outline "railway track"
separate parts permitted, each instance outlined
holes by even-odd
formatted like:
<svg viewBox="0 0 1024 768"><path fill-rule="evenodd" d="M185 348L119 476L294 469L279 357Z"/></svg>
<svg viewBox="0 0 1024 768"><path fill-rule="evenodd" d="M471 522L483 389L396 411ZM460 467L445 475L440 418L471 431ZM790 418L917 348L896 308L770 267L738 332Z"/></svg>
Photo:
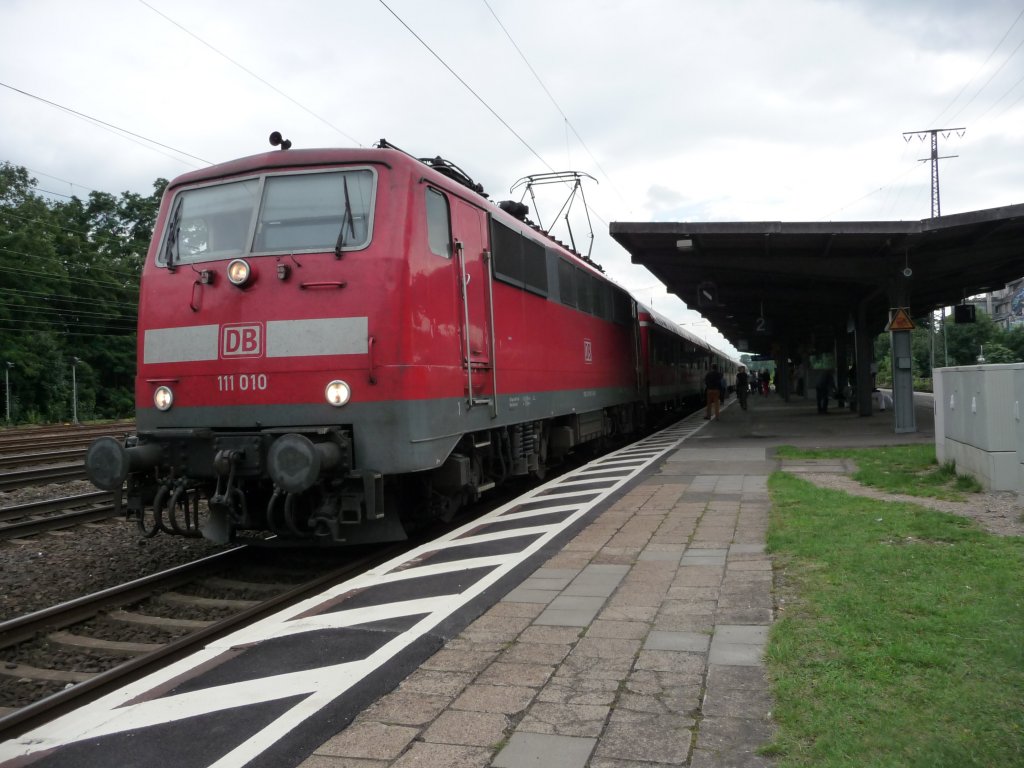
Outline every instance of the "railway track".
<svg viewBox="0 0 1024 768"><path fill-rule="evenodd" d="M99 425L67 425L40 427L17 428L6 430L0 430L0 453L15 452L35 447L44 448L53 448L81 443L87 443L98 436L126 434L134 431L135 425L133 421L120 421Z"/></svg>
<svg viewBox="0 0 1024 768"><path fill-rule="evenodd" d="M24 428L0 432L0 492L31 486L85 479L84 458L87 447L95 438L104 435L123 436L133 431L134 422L117 422L103 425Z"/></svg>
<svg viewBox="0 0 1024 768"><path fill-rule="evenodd" d="M64 482L86 478L85 468L82 462L73 463L50 466L29 468L0 473L0 492L36 485Z"/></svg>
<svg viewBox="0 0 1024 768"><path fill-rule="evenodd" d="M58 450L0 455L0 472L14 467L46 465L58 463L66 463L77 460L83 460L87 446L72 448L63 448Z"/></svg>
<svg viewBox="0 0 1024 768"><path fill-rule="evenodd" d="M0 739L16 736L190 653L224 635L392 557L416 543L406 542L394 546L345 551L346 565L336 568L336 550L239 547L218 555L0 623ZM302 554L289 573L282 565L291 552ZM438 533L424 531L420 541ZM320 557L332 558L329 565L316 559Z"/></svg>
<svg viewBox="0 0 1024 768"><path fill-rule="evenodd" d="M62 529L86 523L99 521L111 517L115 512L111 494L105 491L95 492L31 502L0 508L0 539L19 538L49 531Z"/></svg>
<svg viewBox="0 0 1024 768"><path fill-rule="evenodd" d="M0 739L13 737L203 647L209 642L391 558L410 545L406 543L364 550L337 567L330 553L301 552L282 566L282 551L240 547L75 600L0 623L0 713Z"/></svg>

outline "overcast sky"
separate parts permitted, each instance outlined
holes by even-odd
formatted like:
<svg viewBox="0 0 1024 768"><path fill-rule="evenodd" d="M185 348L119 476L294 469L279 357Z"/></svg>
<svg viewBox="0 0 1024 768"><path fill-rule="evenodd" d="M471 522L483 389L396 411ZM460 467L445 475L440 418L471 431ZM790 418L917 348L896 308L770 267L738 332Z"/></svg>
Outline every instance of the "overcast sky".
<svg viewBox="0 0 1024 768"><path fill-rule="evenodd" d="M596 179L584 188L595 232L593 256L615 280L669 316L729 351L732 347L642 269L607 235L610 221L917 220L930 216L930 143L903 139L902 132L964 127L967 133L940 137L940 171L942 214L1024 203L1024 0L851 0L845 1L769 0L277 0L0 0L0 160L27 167L49 193L86 197L90 191L150 193L154 180L268 149L267 135L278 129L298 147L371 145L382 136L416 156L443 155L484 185L493 200L520 198L508 188L526 174L577 169ZM547 227L563 202L562 193L548 187L532 215ZM573 217L573 233L581 251L588 247L581 217ZM552 233L567 240L564 224ZM67 112L72 109L109 126Z"/></svg>

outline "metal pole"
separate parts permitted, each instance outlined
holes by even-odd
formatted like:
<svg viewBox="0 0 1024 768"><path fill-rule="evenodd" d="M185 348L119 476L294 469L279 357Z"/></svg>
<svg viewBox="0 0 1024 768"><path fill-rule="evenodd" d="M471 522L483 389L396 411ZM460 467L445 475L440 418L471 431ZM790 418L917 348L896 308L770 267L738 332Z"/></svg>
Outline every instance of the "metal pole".
<svg viewBox="0 0 1024 768"><path fill-rule="evenodd" d="M946 332L946 324L945 319L946 315L945 311L945 307L943 307L941 320L943 340L943 367L949 367L948 354L948 348Z"/></svg>
<svg viewBox="0 0 1024 768"><path fill-rule="evenodd" d="M944 138L948 138L949 133L955 132L962 138L967 128L962 127L958 128L932 129L923 131L903 132L904 140L909 142L912 137L916 135L923 140L925 135L930 135L931 143L931 149L930 158L922 158L921 161L931 161L931 218L941 217L941 210L939 188L939 167L938 160L951 158L959 156L938 156L937 136L940 132L944 134Z"/></svg>
<svg viewBox="0 0 1024 768"><path fill-rule="evenodd" d="M79 425L77 410L77 381L76 372L77 364L82 361L76 357L72 357L72 367L73 389L73 422L75 425Z"/></svg>
<svg viewBox="0 0 1024 768"><path fill-rule="evenodd" d="M930 370L929 378L934 380L935 356L935 337L936 333L935 322L935 313L933 310L930 314L930 325L929 329L930 343Z"/></svg>
<svg viewBox="0 0 1024 768"><path fill-rule="evenodd" d="M11 362L5 362L5 366L4 370L5 376L6 411L6 422L9 426L11 422L10 388L9 381L9 371L12 366Z"/></svg>

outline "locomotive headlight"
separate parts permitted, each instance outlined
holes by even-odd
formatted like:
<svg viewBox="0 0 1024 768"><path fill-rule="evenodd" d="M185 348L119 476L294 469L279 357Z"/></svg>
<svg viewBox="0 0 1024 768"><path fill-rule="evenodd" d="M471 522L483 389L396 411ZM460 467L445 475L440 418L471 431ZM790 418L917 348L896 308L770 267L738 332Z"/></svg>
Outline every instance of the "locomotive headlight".
<svg viewBox="0 0 1024 768"><path fill-rule="evenodd" d="M174 397L172 391L169 387L164 385L157 388L154 392L153 399L155 407L161 411L166 411L170 409L173 404Z"/></svg>
<svg viewBox="0 0 1024 768"><path fill-rule="evenodd" d="M351 394L351 390L349 386L346 382L339 380L334 380L328 384L325 390L325 396L328 403L333 406L339 407L344 405L350 400Z"/></svg>
<svg viewBox="0 0 1024 768"><path fill-rule="evenodd" d="M243 287L248 283L251 277L251 270L250 266L245 260L239 259L235 259L230 262L227 267L227 276L229 281L234 285L238 287Z"/></svg>

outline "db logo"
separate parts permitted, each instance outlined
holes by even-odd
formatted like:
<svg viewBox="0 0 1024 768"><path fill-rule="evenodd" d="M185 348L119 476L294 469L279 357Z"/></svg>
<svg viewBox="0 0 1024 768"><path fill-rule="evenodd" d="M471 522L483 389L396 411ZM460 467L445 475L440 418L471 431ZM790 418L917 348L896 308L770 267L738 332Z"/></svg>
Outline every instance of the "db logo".
<svg viewBox="0 0 1024 768"><path fill-rule="evenodd" d="M263 341L263 329L260 323L254 324L234 324L221 326L220 343L220 354L221 358L238 357L258 357L262 355Z"/></svg>
<svg viewBox="0 0 1024 768"><path fill-rule="evenodd" d="M590 339L584 339L584 359L586 364L590 364L593 362L593 358L592 343Z"/></svg>

